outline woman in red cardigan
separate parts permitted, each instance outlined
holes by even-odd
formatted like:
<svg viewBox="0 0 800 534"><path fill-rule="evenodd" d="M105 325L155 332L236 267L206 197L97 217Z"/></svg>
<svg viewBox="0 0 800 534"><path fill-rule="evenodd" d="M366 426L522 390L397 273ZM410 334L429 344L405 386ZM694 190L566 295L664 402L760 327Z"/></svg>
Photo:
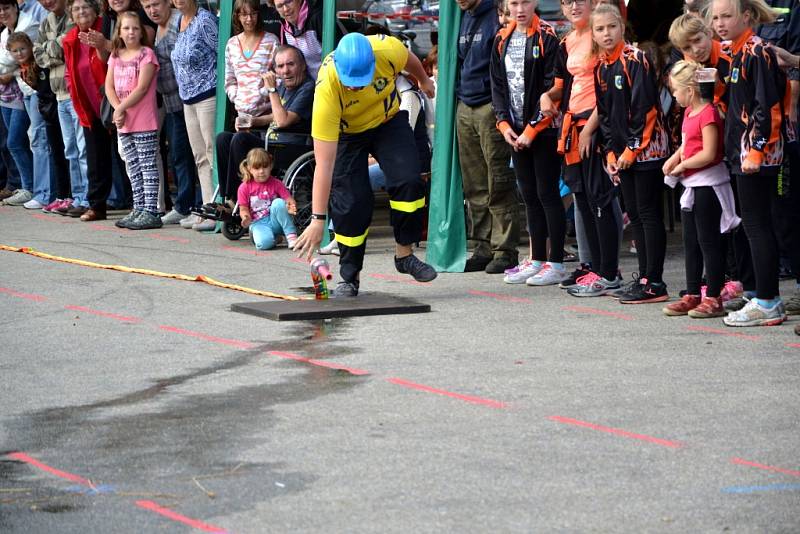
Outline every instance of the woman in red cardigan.
<svg viewBox="0 0 800 534"><path fill-rule="evenodd" d="M111 189L111 178L110 155L112 148L111 135L100 120L101 89L104 85L106 74L106 63L98 56L97 49L89 46L86 40L89 29L99 31L102 25L100 0L69 0L68 9L75 25L65 36L62 42L66 67L65 76L75 110L85 135L88 176L88 194L89 208L73 208L69 214L78 217L83 221L106 220L106 201Z"/></svg>

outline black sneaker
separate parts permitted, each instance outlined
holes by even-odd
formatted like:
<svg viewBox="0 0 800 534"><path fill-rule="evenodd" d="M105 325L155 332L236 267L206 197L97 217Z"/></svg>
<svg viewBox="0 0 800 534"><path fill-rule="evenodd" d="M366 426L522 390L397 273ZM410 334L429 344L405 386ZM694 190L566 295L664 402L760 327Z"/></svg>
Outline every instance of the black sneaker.
<svg viewBox="0 0 800 534"><path fill-rule="evenodd" d="M609 296L618 299L634 291L639 289L639 286L645 284L646 280L642 281L638 273L633 272L635 273L631 273L631 280L623 285L617 290L613 292L609 293Z"/></svg>
<svg viewBox="0 0 800 534"><path fill-rule="evenodd" d="M501 274L505 273L505 270L515 267L517 265L518 259L504 256L492 259L484 269L487 274Z"/></svg>
<svg viewBox="0 0 800 534"><path fill-rule="evenodd" d="M335 298L348 297L352 298L357 296L359 289L359 285L358 281L354 282L340 281L331 293L331 296Z"/></svg>
<svg viewBox="0 0 800 534"><path fill-rule="evenodd" d="M428 264L420 260L413 254L399 259L395 256L395 266L398 272L411 275L417 282L429 282L433 280L437 277L437 272Z"/></svg>
<svg viewBox="0 0 800 534"><path fill-rule="evenodd" d="M559 284L559 287L563 289L569 289L577 286L578 284L577 280L582 277L586 275L592 273L588 265L581 263L579 267L572 272L570 276Z"/></svg>
<svg viewBox="0 0 800 534"><path fill-rule="evenodd" d="M627 296L623 296L619 300L621 304L639 304L663 302L669 299L669 296L667 292L666 284L662 282L648 282L642 286L640 283L640 289L638 293L632 293Z"/></svg>
<svg viewBox="0 0 800 534"><path fill-rule="evenodd" d="M474 255L467 260L465 265L464 272L473 272L484 271L486 267L492 260L492 258L487 256L478 256Z"/></svg>

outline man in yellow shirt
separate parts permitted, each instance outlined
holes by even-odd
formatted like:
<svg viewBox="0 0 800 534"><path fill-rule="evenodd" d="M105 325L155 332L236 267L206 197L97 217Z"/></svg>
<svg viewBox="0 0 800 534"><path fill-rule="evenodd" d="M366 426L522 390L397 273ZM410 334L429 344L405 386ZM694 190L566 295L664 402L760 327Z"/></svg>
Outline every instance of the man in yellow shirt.
<svg viewBox="0 0 800 534"><path fill-rule="evenodd" d="M418 153L406 112L399 110L400 98L395 86L395 77L404 70L417 79L421 89L430 97L434 97L434 88L419 59L408 51L396 38L382 35L368 36L352 33L342 38L337 47L322 63L316 84L312 117L312 133L316 163L312 197L312 221L294 246L309 261L321 242L329 207L340 251L340 282L333 292L335 296L357 296L368 229L372 217L374 198L368 174L368 156L373 155L386 175L386 189L390 197L391 220L396 240L395 266L399 272L412 275L416 281L429 282L437 276L436 270L413 255L412 244L421 239L425 201L425 185L420 175Z"/></svg>

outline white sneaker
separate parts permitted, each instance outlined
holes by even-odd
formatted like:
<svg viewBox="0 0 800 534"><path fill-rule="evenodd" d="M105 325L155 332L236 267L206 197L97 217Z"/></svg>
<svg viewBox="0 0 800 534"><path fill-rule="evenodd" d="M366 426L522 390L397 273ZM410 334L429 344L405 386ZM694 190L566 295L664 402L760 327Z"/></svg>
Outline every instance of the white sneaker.
<svg viewBox="0 0 800 534"><path fill-rule="evenodd" d="M186 217L173 209L168 213L161 218L162 224L167 225L176 224L180 224Z"/></svg>
<svg viewBox="0 0 800 534"><path fill-rule="evenodd" d="M23 205L32 199L32 192L22 189L18 189L12 196L4 200L5 205L11 205L16 206Z"/></svg>
<svg viewBox="0 0 800 534"><path fill-rule="evenodd" d="M199 222L193 225L192 229L196 231L214 231L216 228L216 221L209 219L204 219Z"/></svg>
<svg viewBox="0 0 800 534"><path fill-rule="evenodd" d="M295 245L297 242L298 238L296 234L290 234L290 235L286 237L287 245L288 249L293 250Z"/></svg>
<svg viewBox="0 0 800 534"><path fill-rule="evenodd" d="M201 221L200 217L195 215L191 214L186 217L180 220L179 223L182 228L188 229L192 229L193 226Z"/></svg>
<svg viewBox="0 0 800 534"><path fill-rule="evenodd" d="M332 254L338 256L340 255L340 253L336 239L334 239L329 242L329 244L320 248L320 254L325 255Z"/></svg>
<svg viewBox="0 0 800 534"><path fill-rule="evenodd" d="M31 199L23 204L24 209L35 210L39 210L45 207L45 205L35 199Z"/></svg>
<svg viewBox="0 0 800 534"><path fill-rule="evenodd" d="M771 308L766 308L761 306L756 299L752 299L739 311L730 312L723 320L726 325L732 327L774 326L781 324L787 319L783 304L780 300Z"/></svg>
<svg viewBox="0 0 800 534"><path fill-rule="evenodd" d="M539 272L527 279L525 283L530 286L545 286L559 284L571 276L564 268L560 269L555 268L549 263L545 263Z"/></svg>
<svg viewBox="0 0 800 534"><path fill-rule="evenodd" d="M511 284L524 284L527 280L540 272L544 265L543 263L536 267L530 259L524 259L517 267L510 270L505 275L503 279L504 283Z"/></svg>

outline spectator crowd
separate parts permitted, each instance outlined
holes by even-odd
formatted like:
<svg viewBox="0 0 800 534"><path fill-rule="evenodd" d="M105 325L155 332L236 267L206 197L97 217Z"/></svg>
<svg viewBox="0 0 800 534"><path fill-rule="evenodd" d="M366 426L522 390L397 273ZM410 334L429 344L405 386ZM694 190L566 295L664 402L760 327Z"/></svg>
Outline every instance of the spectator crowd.
<svg viewBox="0 0 800 534"><path fill-rule="evenodd" d="M438 94L437 99L456 99L455 123L471 251L464 271L502 275L503 282L536 287L558 285L572 298L613 297L623 304L662 303L664 315L703 319L721 317L727 326L777 325L800 312L800 135L797 118L800 93L800 3L796 0L692 0L685 3L684 14L669 23L669 43L640 42L627 22L625 1L561 0L566 32L539 18L536 0L455 0L462 12L457 46L458 70L455 94ZM233 0L232 35L225 46L223 88L236 118L225 132L216 132L218 17L200 0L0 0L0 202L87 221L104 220L113 208L128 211L115 225L135 231L174 225L198 231L214 231L216 224L200 207L215 203L228 211L237 206L256 248L273 248L283 235L291 247L297 238L297 201L277 177L287 162L267 147L274 131L294 134L309 147L315 87L322 58L322 2L318 0ZM401 109L407 112L425 178L430 179L432 145L435 101L421 91L414 76L405 71L396 82ZM679 192L685 263L685 288L671 296L663 277L666 248L664 197L672 188ZM619 269L624 228L630 227L639 268L626 282ZM565 239L573 228L577 239L577 269L569 270ZM369 173L373 189L383 188L385 179L378 160L371 157ZM422 62L435 83L437 47ZM780 297L779 278L795 278L793 293ZM520 257L519 244L523 219L529 236L528 253ZM367 34L392 34L384 26L365 27ZM322 253L337 252L335 240Z"/></svg>

